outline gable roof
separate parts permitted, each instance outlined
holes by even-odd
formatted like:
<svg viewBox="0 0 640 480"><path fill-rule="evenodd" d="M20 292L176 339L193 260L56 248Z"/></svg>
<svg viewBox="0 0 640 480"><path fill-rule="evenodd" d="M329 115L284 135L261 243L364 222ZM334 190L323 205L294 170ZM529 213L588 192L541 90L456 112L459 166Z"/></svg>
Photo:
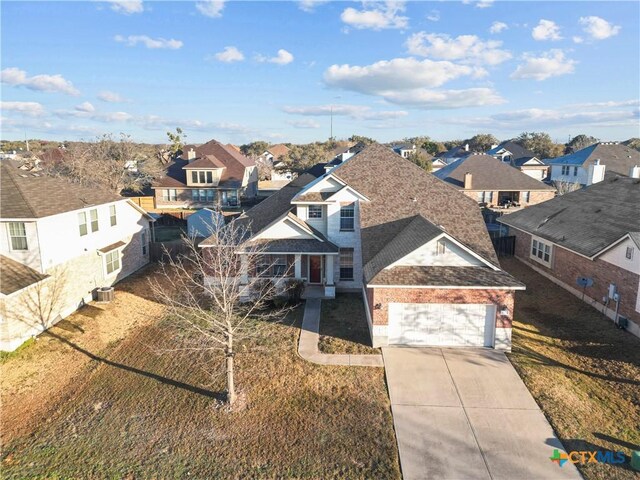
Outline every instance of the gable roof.
<svg viewBox="0 0 640 480"><path fill-rule="evenodd" d="M588 257L592 257L619 240L627 234L640 235L640 216L637 209L640 204L640 180L624 177L617 177L610 180L606 180L511 214L500 217L499 222L540 237Z"/></svg>
<svg viewBox="0 0 640 480"><path fill-rule="evenodd" d="M529 176L517 169L489 155L483 154L474 154L456 161L436 171L433 175L459 188L464 188L464 177L466 173L472 173L472 191L479 190L515 190L520 191L543 190L555 190L551 187Z"/></svg>
<svg viewBox="0 0 640 480"><path fill-rule="evenodd" d="M267 151L273 155L276 159L278 159L282 156L286 155L290 150L286 145L282 144L276 144L278 145L273 145L268 148Z"/></svg>
<svg viewBox="0 0 640 480"><path fill-rule="evenodd" d="M524 157L534 157L535 153L510 140L501 143L497 146L491 149L487 152L489 155L493 155L497 154L500 150L504 149L510 152L512 156L512 161Z"/></svg>
<svg viewBox="0 0 640 480"><path fill-rule="evenodd" d="M613 143L599 143L587 147L571 154L545 161L550 165L571 165L582 166L585 168L599 158L601 164L606 166L606 172L614 172L621 175L627 176L631 167L636 165L640 165L640 152L623 144Z"/></svg>
<svg viewBox="0 0 640 480"><path fill-rule="evenodd" d="M100 187L91 187L73 183L65 178L47 176L41 173L27 172L19 169L16 162L5 160L1 163L0 188L0 217L4 219L21 219L40 218L85 208L92 206L124 200L124 198Z"/></svg>
<svg viewBox="0 0 640 480"><path fill-rule="evenodd" d="M512 164L516 167L529 166L539 166L546 167L546 165L540 160L535 156L527 156L512 160ZM526 166L527 162L531 161L534 160L534 163L531 165L527 165Z"/></svg>
<svg viewBox="0 0 640 480"><path fill-rule="evenodd" d="M457 158L464 157L473 153L465 149L466 147L465 145L462 145L451 148L449 151L439 153L436 157L444 159Z"/></svg>
<svg viewBox="0 0 640 480"><path fill-rule="evenodd" d="M0 282L0 292L4 295L9 295L45 279L50 275L42 274L33 269L10 258L0 254L0 269L2 272L2 282Z"/></svg>
<svg viewBox="0 0 640 480"><path fill-rule="evenodd" d="M360 204L362 255L364 266L370 261L419 215L429 222L447 233L494 265L499 264L480 211L476 202L386 147L379 144L371 144L354 156L339 165L330 173L371 200ZM385 172L384 180L371 172Z"/></svg>

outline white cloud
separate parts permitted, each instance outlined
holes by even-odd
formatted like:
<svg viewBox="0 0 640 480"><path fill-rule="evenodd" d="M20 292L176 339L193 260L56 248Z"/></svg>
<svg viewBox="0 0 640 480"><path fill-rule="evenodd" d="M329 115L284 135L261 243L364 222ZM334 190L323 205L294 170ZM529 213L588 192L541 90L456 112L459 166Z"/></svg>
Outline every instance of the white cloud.
<svg viewBox="0 0 640 480"><path fill-rule="evenodd" d="M403 29L408 27L408 17L398 15L405 11L405 2L399 1L388 1L384 2L363 2L363 9L359 10L349 7L344 10L341 15L341 20L347 25L357 29L371 29L375 30L390 29Z"/></svg>
<svg viewBox="0 0 640 480"><path fill-rule="evenodd" d="M431 13L426 16L426 19L430 21L436 22L440 20L440 12L437 10L432 10Z"/></svg>
<svg viewBox="0 0 640 480"><path fill-rule="evenodd" d="M582 37L578 36L573 36L572 39L574 43L579 44L583 43L584 41L584 39Z"/></svg>
<svg viewBox="0 0 640 480"><path fill-rule="evenodd" d="M535 40L540 41L550 40L553 41L561 40L563 38L560 34L560 28L555 22L545 19L541 19L536 27L533 28L532 32L532 36Z"/></svg>
<svg viewBox="0 0 640 480"><path fill-rule="evenodd" d="M586 17L581 17L578 22L583 25L583 29L593 40L601 40L609 38L618 34L621 29L621 26L616 26L601 18L596 16L590 16Z"/></svg>
<svg viewBox="0 0 640 480"><path fill-rule="evenodd" d="M119 94L115 92L109 91L101 91L97 96L97 98L105 102L112 103L124 103L128 101Z"/></svg>
<svg viewBox="0 0 640 480"><path fill-rule="evenodd" d="M81 112L85 112L90 113L95 111L95 108L90 102L86 101L75 107L75 110Z"/></svg>
<svg viewBox="0 0 640 480"><path fill-rule="evenodd" d="M229 63L243 61L245 58L243 53L239 49L234 46L226 46L223 51L219 52L214 55L214 58L222 62Z"/></svg>
<svg viewBox="0 0 640 480"><path fill-rule="evenodd" d="M475 88L456 90L435 90L423 88L408 91L390 92L386 93L384 97L387 101L401 105L411 106L416 108L431 109L449 109L475 107L501 104L506 102L496 91L489 88Z"/></svg>
<svg viewBox="0 0 640 480"><path fill-rule="evenodd" d="M142 0L107 0L111 5L111 10L128 15L135 13L140 13L144 11L144 6Z"/></svg>
<svg viewBox="0 0 640 480"><path fill-rule="evenodd" d="M563 51L554 48L538 57L526 53L523 57L525 63L518 66L510 77L514 79L533 79L539 81L545 80L552 77L573 73L575 69L576 61L566 58Z"/></svg>
<svg viewBox="0 0 640 480"><path fill-rule="evenodd" d="M584 103L569 105L573 108L584 108L605 107L609 108L628 107L640 107L640 100L636 99L631 100L617 101L593 102Z"/></svg>
<svg viewBox="0 0 640 480"><path fill-rule="evenodd" d="M2 101L0 104L0 110L8 112L15 112L23 115L32 116L40 116L44 115L45 111L43 107L40 103L34 102L8 102Z"/></svg>
<svg viewBox="0 0 640 480"><path fill-rule="evenodd" d="M328 2L330 0L302 0L298 2L298 4L299 8L304 11L308 13L315 11L315 8L318 6Z"/></svg>
<svg viewBox="0 0 640 480"><path fill-rule="evenodd" d="M225 0L208 0L196 2L196 9L203 15L213 18L218 18L222 16L222 11L225 5Z"/></svg>
<svg viewBox="0 0 640 480"><path fill-rule="evenodd" d="M117 35L113 38L117 42L126 44L129 46L135 46L140 43L144 45L146 48L153 49L173 49L171 50L179 49L183 46L183 42L178 40L172 39L157 38L155 39L145 35L132 35L125 37L121 35Z"/></svg>
<svg viewBox="0 0 640 480"><path fill-rule="evenodd" d="M475 5L476 8L488 8L492 6L494 2L494 0L462 0L463 5L464 4L471 5Z"/></svg>
<svg viewBox="0 0 640 480"><path fill-rule="evenodd" d="M4 69L0 73L0 82L14 86L23 86L31 90L37 91L63 93L69 95L76 96L81 93L75 88L71 82L63 78L61 74L53 75L46 75L44 74L28 77L26 71L13 67Z"/></svg>
<svg viewBox="0 0 640 480"><path fill-rule="evenodd" d="M258 62L264 63L264 62L277 64L280 65L285 65L290 63L294 61L294 56L288 51L283 49L279 49L275 57L267 57L262 55L258 55L255 57Z"/></svg>
<svg viewBox="0 0 640 480"><path fill-rule="evenodd" d="M304 129L315 129L320 128L320 124L314 120L310 119L301 119L303 120L290 121L285 122L295 128Z"/></svg>
<svg viewBox="0 0 640 480"><path fill-rule="evenodd" d="M306 116L345 116L355 120L380 120L400 118L409 114L405 111L375 111L369 106L346 104L327 104L323 105L299 106L286 106L282 108L283 111L290 114Z"/></svg>
<svg viewBox="0 0 640 480"><path fill-rule="evenodd" d="M463 35L453 38L448 35L422 32L418 32L410 36L406 43L409 54L445 60L454 60L466 63L496 65L511 58L511 52L501 49L502 42L495 40L483 41L474 35Z"/></svg>
<svg viewBox="0 0 640 480"><path fill-rule="evenodd" d="M506 23L499 21L494 21L491 26L489 30L490 34L497 34L502 32L503 31L508 29L508 25Z"/></svg>

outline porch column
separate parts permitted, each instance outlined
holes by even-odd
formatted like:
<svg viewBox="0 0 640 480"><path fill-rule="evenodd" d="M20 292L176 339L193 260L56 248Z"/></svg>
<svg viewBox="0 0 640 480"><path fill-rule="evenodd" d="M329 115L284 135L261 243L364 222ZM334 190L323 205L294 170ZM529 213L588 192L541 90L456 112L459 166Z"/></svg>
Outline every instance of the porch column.
<svg viewBox="0 0 640 480"><path fill-rule="evenodd" d="M294 277L300 279L302 276L301 268L302 270L301 254L295 254L294 267Z"/></svg>
<svg viewBox="0 0 640 480"><path fill-rule="evenodd" d="M240 258L241 263L240 268L240 283L245 285L248 284L248 259L246 255L241 255Z"/></svg>
<svg viewBox="0 0 640 480"><path fill-rule="evenodd" d="M325 255L325 285L334 285L334 257L330 255Z"/></svg>

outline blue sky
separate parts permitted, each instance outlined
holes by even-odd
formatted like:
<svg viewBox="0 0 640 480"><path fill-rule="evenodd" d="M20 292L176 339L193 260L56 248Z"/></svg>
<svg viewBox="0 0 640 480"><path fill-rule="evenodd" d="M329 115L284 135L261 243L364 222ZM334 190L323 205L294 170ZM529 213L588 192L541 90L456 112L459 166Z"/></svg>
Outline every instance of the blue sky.
<svg viewBox="0 0 640 480"><path fill-rule="evenodd" d="M103 2L1 2L2 138L89 139L99 134L126 132L139 141L164 142L166 130L181 126L193 142L215 139L241 144L252 140L303 142L328 139L332 109L334 136L344 138L356 133L384 141L425 134L440 140L466 137L487 131L507 139L524 131L546 131L559 141L583 132L608 141L640 136L640 57L640 2L528 2L479 0L423 2L332 2L320 1L282 2L155 2L134 0Z"/></svg>

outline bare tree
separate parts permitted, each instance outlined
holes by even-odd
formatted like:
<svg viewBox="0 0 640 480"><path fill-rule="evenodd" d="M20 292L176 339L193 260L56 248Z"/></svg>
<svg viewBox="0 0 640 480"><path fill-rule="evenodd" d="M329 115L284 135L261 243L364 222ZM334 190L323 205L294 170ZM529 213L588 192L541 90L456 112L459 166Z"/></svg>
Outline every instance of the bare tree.
<svg viewBox="0 0 640 480"><path fill-rule="evenodd" d="M581 189L581 185L578 183L563 181L554 181L553 184L556 189L558 197L559 196Z"/></svg>
<svg viewBox="0 0 640 480"><path fill-rule="evenodd" d="M248 228L240 221L235 221L226 226L213 231L203 248L198 247L193 238L184 238L188 253L171 258L162 263L160 279L151 281L152 288L158 297L168 308L168 317L174 324L175 335L172 340L177 343L166 351L184 350L199 354L207 354L219 351L224 352L228 404L233 405L237 398L234 375L235 344L257 334L265 320L283 319L291 306L285 301L295 289L299 291L301 283L288 277L289 269L286 265L275 264L265 252L263 246L246 243Z"/></svg>

